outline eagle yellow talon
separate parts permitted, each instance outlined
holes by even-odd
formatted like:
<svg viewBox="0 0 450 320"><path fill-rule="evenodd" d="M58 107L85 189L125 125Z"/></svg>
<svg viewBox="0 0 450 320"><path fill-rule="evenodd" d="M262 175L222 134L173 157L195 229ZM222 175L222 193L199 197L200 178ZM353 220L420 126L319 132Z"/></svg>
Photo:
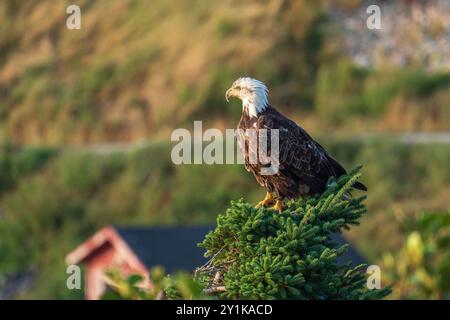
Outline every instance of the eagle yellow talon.
<svg viewBox="0 0 450 320"><path fill-rule="evenodd" d="M282 201L278 199L273 207L273 209L278 210L276 211L282 212L283 210L283 208Z"/></svg>
<svg viewBox="0 0 450 320"><path fill-rule="evenodd" d="M267 192L266 197L255 206L255 208L258 208L262 206L268 206L274 203L274 200L272 194L273 193Z"/></svg>

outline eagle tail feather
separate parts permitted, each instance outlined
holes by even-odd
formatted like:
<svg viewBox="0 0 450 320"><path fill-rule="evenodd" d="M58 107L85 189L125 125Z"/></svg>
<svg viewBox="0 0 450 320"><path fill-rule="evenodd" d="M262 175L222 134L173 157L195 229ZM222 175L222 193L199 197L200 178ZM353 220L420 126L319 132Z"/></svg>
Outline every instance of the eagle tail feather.
<svg viewBox="0 0 450 320"><path fill-rule="evenodd" d="M366 191L367 191L367 187L363 184L357 181L357 183L356 181L353 185L353 187L359 190Z"/></svg>
<svg viewBox="0 0 450 320"><path fill-rule="evenodd" d="M346 171L339 162L332 157L330 156L328 156L328 158L333 166L333 168L335 172L335 176L340 177L338 176L344 175L347 173ZM366 191L367 191L367 187L363 184L362 183L357 181L353 185L354 188L359 190Z"/></svg>

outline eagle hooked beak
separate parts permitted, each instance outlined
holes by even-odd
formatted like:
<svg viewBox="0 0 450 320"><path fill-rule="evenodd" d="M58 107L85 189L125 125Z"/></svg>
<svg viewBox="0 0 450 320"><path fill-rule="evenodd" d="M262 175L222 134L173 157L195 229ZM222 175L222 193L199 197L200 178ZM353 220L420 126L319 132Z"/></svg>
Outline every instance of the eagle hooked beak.
<svg viewBox="0 0 450 320"><path fill-rule="evenodd" d="M225 97L227 102L229 102L229 99L232 97L238 96L236 94L236 90L232 87L233 88L229 88L226 92Z"/></svg>

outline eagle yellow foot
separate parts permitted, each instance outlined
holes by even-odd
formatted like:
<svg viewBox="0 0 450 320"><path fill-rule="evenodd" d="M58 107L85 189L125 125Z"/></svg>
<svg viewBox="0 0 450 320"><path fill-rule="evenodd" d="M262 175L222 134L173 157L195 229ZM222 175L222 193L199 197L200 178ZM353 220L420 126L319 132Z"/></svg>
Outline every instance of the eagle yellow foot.
<svg viewBox="0 0 450 320"><path fill-rule="evenodd" d="M265 199L259 202L255 207L256 208L258 208L262 206L268 206L274 203L274 199L273 198L272 193L267 192Z"/></svg>
<svg viewBox="0 0 450 320"><path fill-rule="evenodd" d="M282 201L278 199L273 207L273 209L274 209L280 212L280 214L283 210L283 206Z"/></svg>

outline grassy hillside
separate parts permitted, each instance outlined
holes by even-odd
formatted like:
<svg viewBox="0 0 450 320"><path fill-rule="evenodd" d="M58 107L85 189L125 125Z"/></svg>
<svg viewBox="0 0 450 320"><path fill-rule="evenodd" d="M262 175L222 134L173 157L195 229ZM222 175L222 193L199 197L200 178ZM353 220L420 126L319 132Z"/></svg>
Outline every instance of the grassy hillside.
<svg viewBox="0 0 450 320"><path fill-rule="evenodd" d="M28 1L21 5L15 1L4 1L0 4L1 32L1 58L0 85L2 97L0 118L4 125L2 136L23 143L77 143L97 141L123 141L152 136L159 131L179 125L195 115L222 116L235 112L225 105L223 97L226 88L238 75L251 74L274 83L284 80L307 79L312 72L305 49L296 52L298 62L293 69L288 62L294 54L278 49L277 43L288 41L294 46L300 46L306 39L311 26L317 21L321 6L309 6L305 0L296 2L272 1L268 6L258 1L239 2L235 1L101 1L79 1L82 9L82 30L70 31L65 28L65 9L69 1ZM290 99L297 89L287 80L280 95ZM297 30L290 30L295 17L288 13L294 9L303 16ZM277 65L263 64L270 57L278 59ZM303 85L311 85L311 81L294 84L298 89ZM306 91L300 94L307 100L312 95ZM305 75L295 75L295 70L301 70Z"/></svg>
<svg viewBox="0 0 450 320"><path fill-rule="evenodd" d="M318 131L330 129L343 131L436 130L449 129L449 76L445 74L428 74L419 68L399 70L394 66L372 71L353 67L342 53L339 30L328 25L329 1L283 0L261 1L154 1L118 0L78 1L82 14L82 30L68 30L65 26L67 1L24 1L4 0L0 5L0 141L28 144L81 144L91 142L127 141L166 135L173 129L198 118L222 126L234 127L239 111L238 103L227 105L223 97L225 90L237 76L250 75L263 80L270 86L272 103L298 120L300 118ZM343 5L347 9L358 5L359 0Z"/></svg>

